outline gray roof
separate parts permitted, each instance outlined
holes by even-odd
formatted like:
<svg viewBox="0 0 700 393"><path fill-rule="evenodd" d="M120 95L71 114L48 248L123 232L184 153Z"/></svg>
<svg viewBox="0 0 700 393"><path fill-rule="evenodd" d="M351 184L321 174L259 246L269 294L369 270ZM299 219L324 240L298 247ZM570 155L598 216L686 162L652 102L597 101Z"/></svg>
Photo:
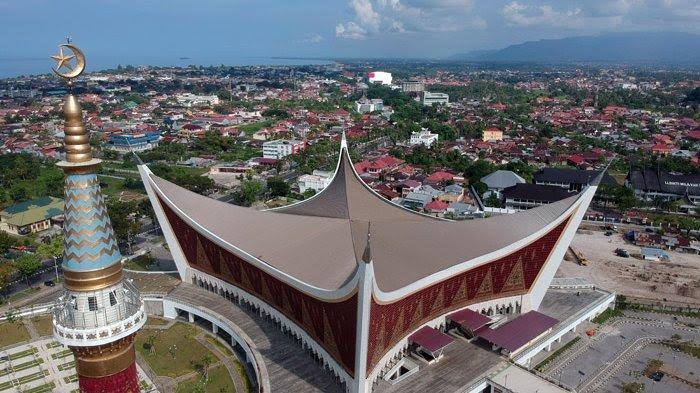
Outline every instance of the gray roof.
<svg viewBox="0 0 700 393"><path fill-rule="evenodd" d="M500 249L526 237L546 226L561 215L578 200L580 193L558 202L510 215L503 215L481 220L456 222L434 218L405 209L386 200L368 188L354 172L347 151L342 148L337 172L331 184L314 197L299 203L274 210L258 211L229 204L196 194L151 174L151 181L174 206L197 223L224 241L277 269L316 287L331 290L337 289L351 279L365 252L369 231L372 239L371 253L377 285L383 291L397 290L423 278L458 264ZM230 247L231 251L240 255L240 251Z"/></svg>
<svg viewBox="0 0 700 393"><path fill-rule="evenodd" d="M498 170L482 178L481 181L487 185L489 189L503 189L514 185L520 183L527 183L524 179L515 173L511 171L505 170Z"/></svg>

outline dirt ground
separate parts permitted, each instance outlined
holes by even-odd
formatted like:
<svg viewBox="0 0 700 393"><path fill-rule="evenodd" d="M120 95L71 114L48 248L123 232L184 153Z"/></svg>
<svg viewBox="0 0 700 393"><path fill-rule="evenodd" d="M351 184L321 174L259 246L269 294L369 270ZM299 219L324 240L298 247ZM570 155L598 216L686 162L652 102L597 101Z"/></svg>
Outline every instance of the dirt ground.
<svg viewBox="0 0 700 393"><path fill-rule="evenodd" d="M625 241L621 234L617 233L607 237L600 231L579 230L572 243L573 248L584 255L589 261L588 266L581 266L567 257L562 261L556 277L581 277L604 289L627 295L653 299L675 301L689 303L700 303L700 255L667 251L670 256L670 262L656 262L641 260L638 256L641 248ZM615 248L625 248L631 255L628 259L615 255Z"/></svg>

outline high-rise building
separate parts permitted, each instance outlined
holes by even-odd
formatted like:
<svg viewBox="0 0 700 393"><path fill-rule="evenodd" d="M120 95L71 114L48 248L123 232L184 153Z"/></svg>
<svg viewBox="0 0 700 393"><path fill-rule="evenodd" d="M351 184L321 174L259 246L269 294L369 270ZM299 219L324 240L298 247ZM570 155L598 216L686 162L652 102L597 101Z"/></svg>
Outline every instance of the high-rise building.
<svg viewBox="0 0 700 393"><path fill-rule="evenodd" d="M139 392L139 387L135 359L134 336L146 321L144 306L138 290L123 277L122 259L101 192L96 172L101 160L93 158L88 133L82 121L82 111L77 98L70 90L74 80L82 71L84 59L81 51L70 43L61 46L61 54L54 57L58 62L55 72L67 81L69 89L64 105L66 159L56 164L65 172L64 245L63 267L65 291L59 299L54 310L54 337L61 343L69 347L74 354L81 392ZM72 58L78 62L65 73L61 73L64 64ZM65 49L72 51L73 57L64 56Z"/></svg>

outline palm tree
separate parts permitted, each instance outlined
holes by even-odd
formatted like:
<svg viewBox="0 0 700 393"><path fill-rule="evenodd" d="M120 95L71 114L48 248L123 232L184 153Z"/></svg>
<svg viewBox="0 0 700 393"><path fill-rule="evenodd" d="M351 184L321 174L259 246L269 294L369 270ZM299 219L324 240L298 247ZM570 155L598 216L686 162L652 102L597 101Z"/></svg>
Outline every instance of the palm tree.
<svg viewBox="0 0 700 393"><path fill-rule="evenodd" d="M155 344L156 336L154 335L150 335L147 337L147 341L146 341L148 345L149 355L153 355L156 353Z"/></svg>
<svg viewBox="0 0 700 393"><path fill-rule="evenodd" d="M209 369L212 363L213 363L213 359L211 355L208 353L202 357L201 361L203 378L204 379L204 383L205 385L208 381L209 377Z"/></svg>

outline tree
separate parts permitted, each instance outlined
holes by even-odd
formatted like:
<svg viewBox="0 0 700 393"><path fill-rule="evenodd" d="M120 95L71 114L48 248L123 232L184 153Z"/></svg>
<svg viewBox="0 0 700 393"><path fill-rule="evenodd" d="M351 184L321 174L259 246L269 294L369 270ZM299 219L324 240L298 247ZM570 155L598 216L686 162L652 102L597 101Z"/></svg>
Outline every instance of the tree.
<svg viewBox="0 0 700 393"><path fill-rule="evenodd" d="M316 194L316 191L313 189L310 188L305 191L304 191L303 195L304 199L308 199L312 197Z"/></svg>
<svg viewBox="0 0 700 393"><path fill-rule="evenodd" d="M64 246L63 243L63 236L56 236L49 241L51 242L40 244L37 249L37 254L42 257L47 258L53 258L61 256L63 253Z"/></svg>
<svg viewBox="0 0 700 393"><path fill-rule="evenodd" d="M7 252L10 248L14 246L18 243L16 239L8 234L7 232L0 230L0 254L3 254Z"/></svg>
<svg viewBox="0 0 700 393"><path fill-rule="evenodd" d="M288 194L290 190L290 186L282 179L277 177L272 177L267 179L267 186L271 197L284 196Z"/></svg>
<svg viewBox="0 0 700 393"><path fill-rule="evenodd" d="M24 254L16 259L13 262L16 269L20 272L27 282L27 286L30 286L29 278L37 272L42 266L41 260L37 255L33 254Z"/></svg>
<svg viewBox="0 0 700 393"><path fill-rule="evenodd" d="M245 206L249 206L256 201L262 190L262 185L260 182L253 180L244 180L239 191L234 194L236 202L240 205Z"/></svg>
<svg viewBox="0 0 700 393"><path fill-rule="evenodd" d="M0 291L4 292L11 282L16 271L16 270L12 264L7 262L2 262L0 265Z"/></svg>
<svg viewBox="0 0 700 393"><path fill-rule="evenodd" d="M150 334L147 338L146 342L149 355L155 355L156 351L155 345L156 335Z"/></svg>

